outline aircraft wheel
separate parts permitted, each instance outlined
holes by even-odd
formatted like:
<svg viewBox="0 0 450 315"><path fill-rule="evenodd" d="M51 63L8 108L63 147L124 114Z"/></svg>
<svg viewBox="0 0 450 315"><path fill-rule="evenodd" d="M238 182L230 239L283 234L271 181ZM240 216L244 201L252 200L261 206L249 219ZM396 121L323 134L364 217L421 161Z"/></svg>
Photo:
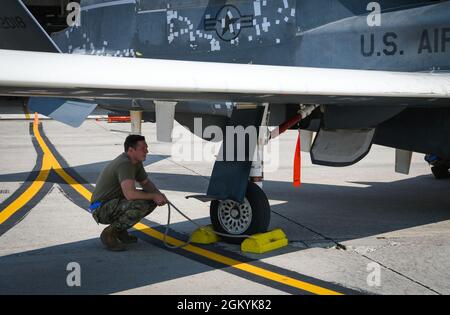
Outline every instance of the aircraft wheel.
<svg viewBox="0 0 450 315"><path fill-rule="evenodd" d="M443 179L450 178L450 174L449 169L445 166L434 166L431 168L433 175L434 175L436 179Z"/></svg>
<svg viewBox="0 0 450 315"><path fill-rule="evenodd" d="M270 218L271 212L268 200L262 189L254 183L249 182L247 189L246 195L243 205L231 200L212 201L210 207L210 216L215 231L235 236L238 235L250 235L258 233L266 232L270 223ZM240 244L245 238L228 237L220 237L229 243Z"/></svg>

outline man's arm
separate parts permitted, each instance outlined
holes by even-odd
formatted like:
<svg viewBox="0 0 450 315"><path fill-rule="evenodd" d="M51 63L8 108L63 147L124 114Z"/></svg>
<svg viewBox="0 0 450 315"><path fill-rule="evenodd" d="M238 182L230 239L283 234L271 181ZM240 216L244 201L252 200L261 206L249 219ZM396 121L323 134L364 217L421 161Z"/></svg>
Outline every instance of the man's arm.
<svg viewBox="0 0 450 315"><path fill-rule="evenodd" d="M141 186L145 192L154 193L161 193L154 184L155 183L151 182L148 178L141 182L140 183Z"/></svg>
<svg viewBox="0 0 450 315"><path fill-rule="evenodd" d="M127 200L151 200L155 202L159 206L166 204L166 199L164 195L159 192L153 184L153 187L157 190L153 192L146 191L147 189L143 187L145 191L141 191L136 189L135 185L135 181L131 179L126 179L121 182L121 188L124 195ZM147 186L151 189L150 181L148 181ZM146 182L146 179L141 184Z"/></svg>
<svg viewBox="0 0 450 315"><path fill-rule="evenodd" d="M154 183L147 178L144 181L140 182L141 187L142 187L145 192L154 193L162 195L164 198L164 203L162 204L166 204L168 201L166 196L164 195L166 194L161 193L158 188L154 185Z"/></svg>

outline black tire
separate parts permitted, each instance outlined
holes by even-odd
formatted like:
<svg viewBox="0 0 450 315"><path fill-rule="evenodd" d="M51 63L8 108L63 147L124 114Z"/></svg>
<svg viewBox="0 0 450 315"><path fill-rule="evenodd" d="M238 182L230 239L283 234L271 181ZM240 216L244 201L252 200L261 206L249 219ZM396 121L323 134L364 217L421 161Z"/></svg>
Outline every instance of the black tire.
<svg viewBox="0 0 450 315"><path fill-rule="evenodd" d="M450 178L450 174L449 169L445 166L434 166L431 168L433 175L434 175L436 179L445 179Z"/></svg>
<svg viewBox="0 0 450 315"><path fill-rule="evenodd" d="M270 206L267 197L262 189L257 185L255 183L249 182L246 194L246 199L251 208L251 221L243 227L244 231L237 233L232 233L224 226L223 226L219 217L219 207L224 201L212 201L210 207L210 217L214 230L218 232L233 235L249 235L266 232L269 226L271 213ZM228 237L220 236L221 239L229 243L240 244L245 238ZM240 212L239 217L242 213L237 207L236 210ZM221 210L221 211L223 215L223 210Z"/></svg>

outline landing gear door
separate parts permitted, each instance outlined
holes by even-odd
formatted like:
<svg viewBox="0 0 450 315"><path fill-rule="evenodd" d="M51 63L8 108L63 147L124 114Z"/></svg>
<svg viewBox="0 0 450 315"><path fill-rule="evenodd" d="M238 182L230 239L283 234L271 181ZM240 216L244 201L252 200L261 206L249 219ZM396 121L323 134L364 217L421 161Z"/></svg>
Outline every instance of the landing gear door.
<svg viewBox="0 0 450 315"><path fill-rule="evenodd" d="M330 130L320 129L316 137L311 150L311 157L313 164L338 167L339 166L347 166L355 164L367 155L371 147L375 131L375 129L349 130Z"/></svg>
<svg viewBox="0 0 450 315"><path fill-rule="evenodd" d="M212 196L218 200L224 200L231 199L241 204L244 200L250 172L258 137L258 132L264 111L264 106L252 106L247 108L235 108L226 129L222 146L212 172L207 193L208 196Z"/></svg>

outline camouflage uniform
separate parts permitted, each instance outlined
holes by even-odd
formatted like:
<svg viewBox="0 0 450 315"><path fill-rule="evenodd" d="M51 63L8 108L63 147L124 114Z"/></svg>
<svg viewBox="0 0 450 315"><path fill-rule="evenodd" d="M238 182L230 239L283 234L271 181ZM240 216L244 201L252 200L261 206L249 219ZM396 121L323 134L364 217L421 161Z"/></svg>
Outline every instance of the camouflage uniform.
<svg viewBox="0 0 450 315"><path fill-rule="evenodd" d="M116 198L103 203L100 207L93 212L93 216L96 222L102 224L110 224L119 231L123 231L129 229L153 211L157 206L153 201L141 200L135 200L131 201L120 198Z"/></svg>

